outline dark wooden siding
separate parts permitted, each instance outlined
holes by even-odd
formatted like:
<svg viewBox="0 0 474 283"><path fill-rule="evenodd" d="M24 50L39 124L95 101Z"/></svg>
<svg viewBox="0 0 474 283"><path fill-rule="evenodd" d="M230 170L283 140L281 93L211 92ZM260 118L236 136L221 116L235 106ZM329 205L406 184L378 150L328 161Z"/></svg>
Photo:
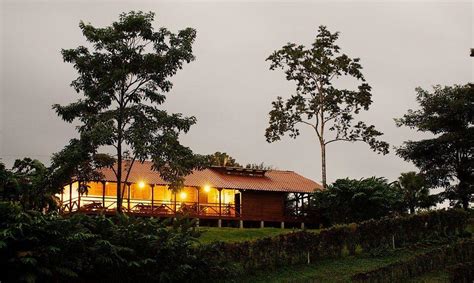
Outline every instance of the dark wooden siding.
<svg viewBox="0 0 474 283"><path fill-rule="evenodd" d="M282 221L284 214L284 205L285 193L283 192L250 191L243 191L242 194L242 218L252 220L277 221Z"/></svg>

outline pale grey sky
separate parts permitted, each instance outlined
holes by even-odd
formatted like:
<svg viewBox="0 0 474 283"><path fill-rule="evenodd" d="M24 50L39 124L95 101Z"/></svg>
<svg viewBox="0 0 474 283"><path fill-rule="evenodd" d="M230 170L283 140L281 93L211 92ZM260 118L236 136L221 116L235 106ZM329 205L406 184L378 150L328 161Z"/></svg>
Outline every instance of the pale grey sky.
<svg viewBox="0 0 474 283"><path fill-rule="evenodd" d="M395 126L392 118L401 116L410 108L415 107L415 86L427 88L435 84L463 84L473 81L473 59L469 57L469 50L473 43L473 5L471 1L421 2L345 1L253 2L115 1L1 1L0 12L1 25L0 44L0 159L10 166L14 159L28 156L48 162L51 154L61 149L75 133L73 126L62 121L51 109L51 104L72 102L79 97L69 85L76 75L70 64L63 63L60 53L60 48L73 48L85 43L77 24L82 20L100 26L110 25L121 12L133 10L154 11L156 15L155 27L164 26L173 31L191 26L198 31L194 50L197 60L187 65L172 79L175 85L164 106L167 110L196 116L199 122L181 139L197 153L227 152L243 163L265 162L280 169L293 170L320 182L320 155L318 145L312 132L304 130L298 139L283 138L281 142L269 144L265 141L264 134L272 101L278 96L289 97L294 91L294 84L286 81L282 71L268 71L269 63L264 59L287 42L310 44L314 38L319 25L326 25L332 31L341 31L339 43L343 51L352 57L360 57L368 83L373 87L373 106L362 117L386 134L382 137L393 146L399 146L404 140L421 138L416 132ZM385 156L375 154L363 143L338 143L328 146L328 181L344 177L359 178L373 176L383 176L393 180L402 172L415 169L412 165L403 161L392 152Z"/></svg>

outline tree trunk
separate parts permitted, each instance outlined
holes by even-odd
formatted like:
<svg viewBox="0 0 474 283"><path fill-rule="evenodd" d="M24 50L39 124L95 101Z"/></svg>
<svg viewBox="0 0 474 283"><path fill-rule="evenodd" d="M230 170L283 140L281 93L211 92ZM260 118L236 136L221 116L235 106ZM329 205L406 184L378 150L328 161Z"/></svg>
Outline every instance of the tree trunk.
<svg viewBox="0 0 474 283"><path fill-rule="evenodd" d="M467 211L468 209L469 211L469 205L471 197L471 195L468 188L469 188L469 184L467 184L464 180L460 180L460 182L458 186L458 193L459 193L463 209Z"/></svg>
<svg viewBox="0 0 474 283"><path fill-rule="evenodd" d="M470 201L471 197L471 193L469 189L470 185L472 182L470 179L471 174L469 171L465 170L466 165L462 164L459 169L456 170L457 176L459 183L457 188L457 192L463 208L464 210L468 210L469 208Z"/></svg>
<svg viewBox="0 0 474 283"><path fill-rule="evenodd" d="M122 183L122 159L121 146L121 142L119 142L117 148L117 213L121 214L122 212L122 195L121 197L122 189L121 191Z"/></svg>
<svg viewBox="0 0 474 283"><path fill-rule="evenodd" d="M122 145L122 130L121 132L122 126L121 111L119 111L118 123L117 130L118 128L117 143L117 212L118 214L122 214L122 153L121 149Z"/></svg>
<svg viewBox="0 0 474 283"><path fill-rule="evenodd" d="M469 211L469 198L467 197L463 197L462 199L462 203L463 209L467 211L468 209Z"/></svg>
<svg viewBox="0 0 474 283"><path fill-rule="evenodd" d="M326 172L326 151L325 144L323 143L321 143L321 150L322 174L322 184L325 189L327 187Z"/></svg>

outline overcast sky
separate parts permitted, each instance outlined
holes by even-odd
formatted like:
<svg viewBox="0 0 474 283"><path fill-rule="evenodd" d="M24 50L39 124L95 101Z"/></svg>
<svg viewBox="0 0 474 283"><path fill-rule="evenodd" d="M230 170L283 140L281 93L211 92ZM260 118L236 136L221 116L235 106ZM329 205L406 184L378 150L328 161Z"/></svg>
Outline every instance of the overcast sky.
<svg viewBox="0 0 474 283"><path fill-rule="evenodd" d="M345 53L352 57L360 57L368 83L373 87L373 106L362 118L386 134L382 137L393 146L399 146L404 140L418 139L422 136L411 130L396 127L392 119L401 116L410 108L416 107L414 87L430 88L434 84L450 85L473 82L473 60L469 55L469 50L473 45L473 6L471 1L421 2L343 1L331 2L232 2L88 1L1 1L0 116L0 157L9 167L15 159L27 156L48 162L52 152L58 152L76 133L73 126L62 121L51 109L51 104L72 102L79 97L69 85L76 75L71 65L64 63L60 54L61 48L74 48L85 42L78 27L80 19L98 26L110 25L123 12L133 10L152 11L156 13L155 28L163 26L173 31L189 27L197 29L197 37L194 47L195 61L187 65L172 79L174 86L163 106L168 110L196 116L198 122L187 135L182 136L182 142L198 153L227 152L241 163L265 163L281 169L293 170L317 181L321 180L320 152L314 133L304 129L298 139L283 138L280 142L269 144L265 141L264 134L272 101L278 96L288 97L294 93L294 84L286 80L282 71L270 71L266 57L289 41L308 45L314 40L318 25L325 25L332 31L341 31L339 45ZM385 156L375 154L364 143L335 143L328 146L328 181L346 177L358 178L381 175L393 181L402 172L413 170L413 166L399 158L392 152Z"/></svg>

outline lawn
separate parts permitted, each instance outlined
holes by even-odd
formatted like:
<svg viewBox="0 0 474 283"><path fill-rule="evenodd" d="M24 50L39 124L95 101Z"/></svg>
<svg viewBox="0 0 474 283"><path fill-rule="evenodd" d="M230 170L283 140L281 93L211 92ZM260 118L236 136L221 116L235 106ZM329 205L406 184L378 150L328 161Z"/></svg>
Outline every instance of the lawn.
<svg viewBox="0 0 474 283"><path fill-rule="evenodd" d="M200 242L204 244L209 243L216 241L233 242L252 240L259 238L270 236L274 236L285 233L290 233L296 230L291 229L269 228L244 228L246 229L232 228L201 227L202 234L200 238Z"/></svg>

